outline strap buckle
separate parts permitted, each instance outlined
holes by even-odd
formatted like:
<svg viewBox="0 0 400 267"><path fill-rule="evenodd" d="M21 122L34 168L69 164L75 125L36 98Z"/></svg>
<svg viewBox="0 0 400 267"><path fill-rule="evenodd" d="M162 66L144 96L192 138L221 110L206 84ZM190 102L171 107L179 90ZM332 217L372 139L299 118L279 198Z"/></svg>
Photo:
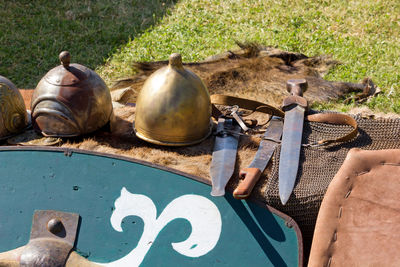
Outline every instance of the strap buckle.
<svg viewBox="0 0 400 267"><path fill-rule="evenodd" d="M246 125L245 123L239 114L239 106L237 105L235 105L230 108L231 113L230 115L235 119L236 123L237 122L244 132L247 132L249 129Z"/></svg>

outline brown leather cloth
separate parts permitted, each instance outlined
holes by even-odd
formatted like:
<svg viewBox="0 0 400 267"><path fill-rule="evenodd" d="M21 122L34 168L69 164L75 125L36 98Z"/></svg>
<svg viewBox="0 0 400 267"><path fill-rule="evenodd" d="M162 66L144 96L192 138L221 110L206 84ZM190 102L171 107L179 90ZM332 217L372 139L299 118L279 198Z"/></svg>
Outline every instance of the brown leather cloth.
<svg viewBox="0 0 400 267"><path fill-rule="evenodd" d="M400 150L396 149L390 150L368 151L353 148L348 154L342 166L330 184L321 205L316 224L308 267L321 266L400 266L400 163Z"/></svg>

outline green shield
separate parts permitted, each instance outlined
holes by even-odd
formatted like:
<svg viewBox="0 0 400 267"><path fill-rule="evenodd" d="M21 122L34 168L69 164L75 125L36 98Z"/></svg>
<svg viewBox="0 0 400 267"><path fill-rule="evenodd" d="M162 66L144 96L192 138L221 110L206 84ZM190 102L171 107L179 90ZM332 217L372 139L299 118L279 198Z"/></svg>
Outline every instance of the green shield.
<svg viewBox="0 0 400 267"><path fill-rule="evenodd" d="M300 233L297 226L291 218L269 207L252 202L233 199L229 193L222 197L210 197L211 187L202 179L148 163L126 158L71 149L1 147L0 155L0 253L28 244L34 210L54 210L77 213L81 216L74 250L91 261L113 266L297 266L302 264L302 243Z"/></svg>

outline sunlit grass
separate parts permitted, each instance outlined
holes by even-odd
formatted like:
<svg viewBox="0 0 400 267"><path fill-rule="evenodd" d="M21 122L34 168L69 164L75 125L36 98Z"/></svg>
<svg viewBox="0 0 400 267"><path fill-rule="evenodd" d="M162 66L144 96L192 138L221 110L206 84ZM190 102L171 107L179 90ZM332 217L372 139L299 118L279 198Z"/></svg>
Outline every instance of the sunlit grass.
<svg viewBox="0 0 400 267"><path fill-rule="evenodd" d="M176 4L158 24L149 28L139 37L123 46L106 64L98 69L109 81L132 74L131 62L136 61L145 61L166 59L170 53L181 52L185 61L196 61L223 51L236 48L235 40L256 42L290 51L303 53L309 56L326 54L343 63L331 71L325 78L331 80L357 82L368 76L382 88L384 93L368 104L370 107L385 111L400 111L400 101L397 95L400 89L400 58L400 1L377 1L373 0L359 1L299 1L225 1L183 0ZM328 107L344 108L332 103Z"/></svg>
<svg viewBox="0 0 400 267"><path fill-rule="evenodd" d="M235 40L257 42L261 44L274 46L284 50L303 53L309 56L326 54L343 63L330 71L325 78L338 81L357 82L368 76L385 92L367 104L371 108L379 110L400 112L400 58L400 1L384 0L379 1L373 0L346 1L342 0L320 1L294 0L265 1L249 0L204 0L158 1L154 0L142 1L115 0L83 1L12 1L0 0L0 74L9 77L20 87L34 87L42 75L49 69L58 64L57 54L64 49L70 49L74 61L95 69L111 85L113 80L133 74L132 61L165 60L172 52L180 52L183 56L184 61L197 61L230 49L236 49ZM340 109L350 107L332 103L318 106Z"/></svg>

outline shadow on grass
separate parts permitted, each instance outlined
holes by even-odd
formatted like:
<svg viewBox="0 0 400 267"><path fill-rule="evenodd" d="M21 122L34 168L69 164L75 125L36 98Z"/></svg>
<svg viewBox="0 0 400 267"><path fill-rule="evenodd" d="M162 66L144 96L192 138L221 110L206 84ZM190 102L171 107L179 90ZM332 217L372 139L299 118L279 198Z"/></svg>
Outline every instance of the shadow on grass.
<svg viewBox="0 0 400 267"><path fill-rule="evenodd" d="M38 1L23 0L11 1L0 0L0 74L10 79L20 88L34 88L44 74L53 67L59 64L58 55L62 50L70 50L72 57L72 62L81 64L93 69L98 65L104 63L107 57L117 50L123 44L134 38L159 21L164 15L168 15L171 8L178 0L103 0L93 1L85 0L51 1L42 0Z"/></svg>

